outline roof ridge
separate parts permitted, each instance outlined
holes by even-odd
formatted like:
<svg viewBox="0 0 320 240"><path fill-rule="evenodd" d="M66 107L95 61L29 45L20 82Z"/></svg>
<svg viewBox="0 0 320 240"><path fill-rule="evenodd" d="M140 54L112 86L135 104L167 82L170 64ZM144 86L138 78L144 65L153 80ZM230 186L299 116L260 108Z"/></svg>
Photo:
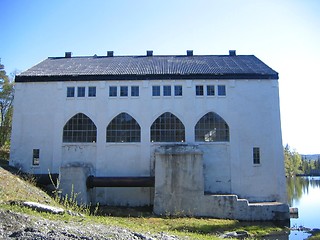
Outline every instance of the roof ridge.
<svg viewBox="0 0 320 240"><path fill-rule="evenodd" d="M110 58L129 57L127 58L134 57L143 57L147 58L158 57L186 57L190 58L195 57L236 57L251 56L255 56L253 55L239 55L231 56L226 54L224 55L203 54L195 54L191 56L180 54L182 55L154 55L150 56L144 55L115 55L111 56L103 55L80 56L64 57L63 56L59 57L48 57L48 59L64 59L83 58Z"/></svg>

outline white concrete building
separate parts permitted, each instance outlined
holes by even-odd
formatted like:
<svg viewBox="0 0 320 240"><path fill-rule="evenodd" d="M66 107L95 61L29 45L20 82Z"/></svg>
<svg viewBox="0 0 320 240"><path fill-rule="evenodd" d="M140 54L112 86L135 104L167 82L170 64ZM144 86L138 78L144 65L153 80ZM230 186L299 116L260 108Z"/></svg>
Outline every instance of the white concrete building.
<svg viewBox="0 0 320 240"><path fill-rule="evenodd" d="M16 77L10 165L19 167L26 172L37 174L59 173L61 168L67 166L87 166L88 174L98 177L153 177L155 173L155 152L160 146L174 144L196 146L203 154L204 194L234 194L251 202L264 201L275 201L286 202L286 196L283 153L280 120L278 78L278 73L273 70L253 55L236 55L235 51L230 51L228 55L193 55L192 50L183 56L156 56L148 50L146 56L114 56L112 52L108 52L107 56L73 57L68 53L63 57L49 58ZM144 205L152 205L154 200L154 187L102 187L90 190L90 201L102 204L139 206Z"/></svg>

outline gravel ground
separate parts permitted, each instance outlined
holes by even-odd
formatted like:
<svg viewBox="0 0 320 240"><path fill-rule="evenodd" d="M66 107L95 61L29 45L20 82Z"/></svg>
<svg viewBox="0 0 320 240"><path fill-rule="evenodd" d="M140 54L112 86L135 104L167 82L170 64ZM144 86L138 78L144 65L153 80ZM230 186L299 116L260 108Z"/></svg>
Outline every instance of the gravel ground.
<svg viewBox="0 0 320 240"><path fill-rule="evenodd" d="M154 234L137 233L130 230L114 226L112 226L79 222L75 222L55 221L42 218L38 218L24 214L13 212L9 210L0 210L0 239L15 239L19 240L30 239L38 240L81 239L88 240L99 239L118 239L122 240L133 239L137 240L142 239L151 240L155 239L166 240L176 240L180 238L162 233Z"/></svg>

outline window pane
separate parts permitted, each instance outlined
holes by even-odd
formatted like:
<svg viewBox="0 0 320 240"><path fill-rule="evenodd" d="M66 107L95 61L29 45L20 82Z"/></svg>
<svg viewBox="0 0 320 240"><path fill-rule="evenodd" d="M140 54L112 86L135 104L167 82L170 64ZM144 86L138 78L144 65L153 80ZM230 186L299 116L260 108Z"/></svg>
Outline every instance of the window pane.
<svg viewBox="0 0 320 240"><path fill-rule="evenodd" d="M120 96L128 96L128 86L120 86Z"/></svg>
<svg viewBox="0 0 320 240"><path fill-rule="evenodd" d="M260 148L258 147L254 147L253 150L253 163L256 164L260 164Z"/></svg>
<svg viewBox="0 0 320 240"><path fill-rule="evenodd" d="M224 85L218 85L218 95L221 96L225 96L226 94L226 86Z"/></svg>
<svg viewBox="0 0 320 240"><path fill-rule="evenodd" d="M112 97L116 97L117 95L117 86L110 86L109 89L109 96Z"/></svg>
<svg viewBox="0 0 320 240"><path fill-rule="evenodd" d="M63 129L63 142L96 142L96 138L97 132L96 127L92 120L82 113L78 113L68 121L65 125Z"/></svg>
<svg viewBox="0 0 320 240"><path fill-rule="evenodd" d="M180 85L176 85L175 87L174 85L175 96L182 96L182 86Z"/></svg>
<svg viewBox="0 0 320 240"><path fill-rule="evenodd" d="M160 86L152 86L152 96L160 96Z"/></svg>
<svg viewBox="0 0 320 240"><path fill-rule="evenodd" d="M141 140L141 131L140 126L134 118L130 115L126 113L121 113L112 120L109 124L106 130L106 142L140 142Z"/></svg>
<svg viewBox="0 0 320 240"><path fill-rule="evenodd" d="M171 96L171 86L163 86L163 95L166 96Z"/></svg>
<svg viewBox="0 0 320 240"><path fill-rule="evenodd" d="M197 85L196 88L196 96L203 96L204 94L203 86L201 85Z"/></svg>
<svg viewBox="0 0 320 240"><path fill-rule="evenodd" d="M214 96L215 94L215 86L213 85L208 85L207 88L207 95L210 96Z"/></svg>
<svg viewBox="0 0 320 240"><path fill-rule="evenodd" d="M77 97L85 97L85 87L78 87L77 90Z"/></svg>
<svg viewBox="0 0 320 240"><path fill-rule="evenodd" d="M75 95L75 87L67 87L67 97L74 97Z"/></svg>
<svg viewBox="0 0 320 240"><path fill-rule="evenodd" d="M139 86L131 86L131 96L139 96Z"/></svg>
<svg viewBox="0 0 320 240"><path fill-rule="evenodd" d="M229 141L229 128L226 122L218 114L211 112L209 112L201 118L198 122L195 127L195 141L202 142L225 142Z"/></svg>
<svg viewBox="0 0 320 240"><path fill-rule="evenodd" d="M153 142L184 142L185 140L185 128L182 122L174 115L172 113L166 112L156 119L153 123L151 127L151 137L150 141Z"/></svg>
<svg viewBox="0 0 320 240"><path fill-rule="evenodd" d="M33 159L32 164L35 165L39 165L40 161L40 150L38 149L33 149Z"/></svg>
<svg viewBox="0 0 320 240"><path fill-rule="evenodd" d="M92 86L91 85L88 89L88 96L91 97L96 97L96 87Z"/></svg>

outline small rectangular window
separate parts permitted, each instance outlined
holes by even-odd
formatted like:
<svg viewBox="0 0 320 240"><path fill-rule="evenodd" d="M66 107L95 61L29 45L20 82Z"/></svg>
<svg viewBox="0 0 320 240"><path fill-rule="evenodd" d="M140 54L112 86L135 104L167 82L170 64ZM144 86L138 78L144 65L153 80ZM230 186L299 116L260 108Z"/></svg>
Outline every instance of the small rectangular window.
<svg viewBox="0 0 320 240"><path fill-rule="evenodd" d="M197 85L196 88L196 96L203 96L204 94L204 92L203 85Z"/></svg>
<svg viewBox="0 0 320 240"><path fill-rule="evenodd" d="M224 85L218 85L218 95L221 96L226 96L226 86Z"/></svg>
<svg viewBox="0 0 320 240"><path fill-rule="evenodd" d="M128 86L120 86L120 96L123 97L128 96Z"/></svg>
<svg viewBox="0 0 320 240"><path fill-rule="evenodd" d="M85 97L85 87L78 87L77 90L77 97Z"/></svg>
<svg viewBox="0 0 320 240"><path fill-rule="evenodd" d="M260 164L260 148L258 147L254 147L253 150L253 163L256 164Z"/></svg>
<svg viewBox="0 0 320 240"><path fill-rule="evenodd" d="M152 96L160 96L160 86L152 86Z"/></svg>
<svg viewBox="0 0 320 240"><path fill-rule="evenodd" d="M67 87L67 97L75 97L75 87Z"/></svg>
<svg viewBox="0 0 320 240"><path fill-rule="evenodd" d="M213 85L207 85L207 96L214 96L215 94L215 86Z"/></svg>
<svg viewBox="0 0 320 240"><path fill-rule="evenodd" d="M117 86L109 86L109 96L112 97L116 97L117 95Z"/></svg>
<svg viewBox="0 0 320 240"><path fill-rule="evenodd" d="M91 97L96 97L96 87L94 86L89 86L88 91L88 96Z"/></svg>
<svg viewBox="0 0 320 240"><path fill-rule="evenodd" d="M38 149L33 149L33 159L32 164L37 166L38 165L40 164L40 150Z"/></svg>
<svg viewBox="0 0 320 240"><path fill-rule="evenodd" d="M131 86L131 96L139 96L139 86Z"/></svg>
<svg viewBox="0 0 320 240"><path fill-rule="evenodd" d="M171 96L171 86L170 85L167 85L163 86L163 96Z"/></svg>
<svg viewBox="0 0 320 240"><path fill-rule="evenodd" d="M182 86L181 85L177 85L175 86L174 87L174 92L175 96L182 96Z"/></svg>

